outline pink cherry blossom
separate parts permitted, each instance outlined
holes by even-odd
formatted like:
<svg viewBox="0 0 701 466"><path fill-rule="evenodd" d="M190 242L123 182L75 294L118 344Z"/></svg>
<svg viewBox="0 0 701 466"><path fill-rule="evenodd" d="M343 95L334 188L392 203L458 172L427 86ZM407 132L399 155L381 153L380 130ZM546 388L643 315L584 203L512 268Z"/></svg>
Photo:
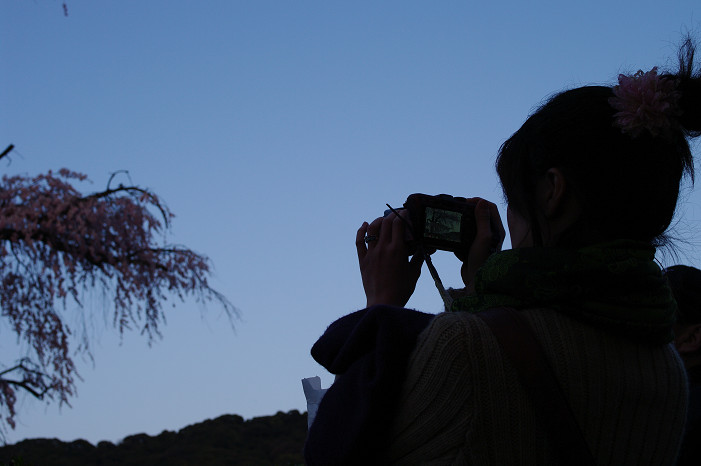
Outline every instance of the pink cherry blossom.
<svg viewBox="0 0 701 466"><path fill-rule="evenodd" d="M22 389L39 398L66 403L75 392L76 369L72 359L76 351L90 352L88 337L78 338L77 347L72 348L74 330L67 323L66 312L77 307L85 312L83 297L94 290L112 297L108 303L114 324L120 333L130 329L139 329L151 342L158 337L165 320L163 305L172 297L182 300L192 297L201 302L215 301L222 306L231 319L237 311L224 296L209 286L210 263L207 258L186 248L166 243L166 234L173 215L155 193L136 186L109 187L102 191L84 195L73 184L88 179L85 175L62 168L57 174L51 172L33 177L21 176L3 176L0 186L0 311L18 338L30 348L30 355L16 363L0 365L0 430L4 424L14 428L15 416L16 390Z"/></svg>

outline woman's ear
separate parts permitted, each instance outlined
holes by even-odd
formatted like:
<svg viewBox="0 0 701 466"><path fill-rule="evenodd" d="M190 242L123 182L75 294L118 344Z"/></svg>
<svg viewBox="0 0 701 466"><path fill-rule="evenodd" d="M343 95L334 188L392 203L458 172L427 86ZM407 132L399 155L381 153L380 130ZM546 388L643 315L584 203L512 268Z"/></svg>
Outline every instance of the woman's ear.
<svg viewBox="0 0 701 466"><path fill-rule="evenodd" d="M568 194L568 187L567 182L562 171L558 168L553 167L547 170L541 182L540 191L541 189L541 197L543 212L546 218L550 219L561 215L567 206Z"/></svg>
<svg viewBox="0 0 701 466"><path fill-rule="evenodd" d="M543 221L542 225L543 245L555 244L560 236L577 222L581 214L581 209L563 173L559 168L554 167L547 170L540 180L538 186L538 202Z"/></svg>

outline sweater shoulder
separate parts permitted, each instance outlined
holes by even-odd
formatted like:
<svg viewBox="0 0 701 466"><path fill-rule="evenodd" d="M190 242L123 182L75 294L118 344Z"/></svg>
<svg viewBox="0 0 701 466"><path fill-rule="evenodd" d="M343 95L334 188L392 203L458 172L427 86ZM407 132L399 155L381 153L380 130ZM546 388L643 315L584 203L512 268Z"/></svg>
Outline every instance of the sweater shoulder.
<svg viewBox="0 0 701 466"><path fill-rule="evenodd" d="M415 353L423 352L429 349L438 350L446 346L452 346L463 351L465 356L472 354L479 348L486 346L493 349L497 346L497 342L487 324L480 318L471 313L463 312L443 312L435 316L427 327L419 336Z"/></svg>
<svg viewBox="0 0 701 466"><path fill-rule="evenodd" d="M439 341L448 339L469 337L471 335L482 334L483 330L487 328L486 324L479 318L472 314L465 312L442 312L434 317L426 328L419 337L419 341Z"/></svg>

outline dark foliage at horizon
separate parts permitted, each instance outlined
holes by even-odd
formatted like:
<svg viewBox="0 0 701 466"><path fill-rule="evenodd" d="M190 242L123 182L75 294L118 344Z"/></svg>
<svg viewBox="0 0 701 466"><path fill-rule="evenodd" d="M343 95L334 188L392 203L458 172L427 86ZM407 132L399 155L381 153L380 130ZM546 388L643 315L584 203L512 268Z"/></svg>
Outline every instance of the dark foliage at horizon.
<svg viewBox="0 0 701 466"><path fill-rule="evenodd" d="M0 448L0 465L27 466L50 465L54 466L93 465L109 466L164 465L182 466L189 465L288 465L303 464L302 451L307 430L307 415L296 410L245 420L239 415L225 415L188 426L176 432L166 431L156 436L137 434L126 437L117 444L105 441L98 442L96 446L84 440L65 442L55 439L30 439Z"/></svg>

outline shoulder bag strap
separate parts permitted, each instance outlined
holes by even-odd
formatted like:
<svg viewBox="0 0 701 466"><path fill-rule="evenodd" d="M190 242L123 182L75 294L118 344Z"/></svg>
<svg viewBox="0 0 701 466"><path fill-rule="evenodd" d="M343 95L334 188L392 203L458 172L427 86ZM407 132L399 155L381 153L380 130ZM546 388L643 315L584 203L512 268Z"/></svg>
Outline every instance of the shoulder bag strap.
<svg viewBox="0 0 701 466"><path fill-rule="evenodd" d="M532 401L549 436L562 458L572 465L596 465L595 460L587 444L562 390L528 321L515 309L502 307L490 309L476 314L489 326L506 356L513 364L526 391Z"/></svg>

